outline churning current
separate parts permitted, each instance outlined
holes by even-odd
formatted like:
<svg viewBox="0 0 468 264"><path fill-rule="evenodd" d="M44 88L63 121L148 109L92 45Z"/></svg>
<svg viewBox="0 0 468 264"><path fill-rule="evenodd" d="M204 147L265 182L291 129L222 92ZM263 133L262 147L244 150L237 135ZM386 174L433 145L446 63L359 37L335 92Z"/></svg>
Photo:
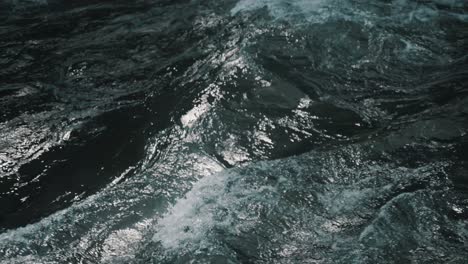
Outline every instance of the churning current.
<svg viewBox="0 0 468 264"><path fill-rule="evenodd" d="M468 263L468 2L464 0L95 0L78 1L56 0L1 0L0 5L0 263L42 264L63 263L279 263L369 264L380 263Z"/></svg>

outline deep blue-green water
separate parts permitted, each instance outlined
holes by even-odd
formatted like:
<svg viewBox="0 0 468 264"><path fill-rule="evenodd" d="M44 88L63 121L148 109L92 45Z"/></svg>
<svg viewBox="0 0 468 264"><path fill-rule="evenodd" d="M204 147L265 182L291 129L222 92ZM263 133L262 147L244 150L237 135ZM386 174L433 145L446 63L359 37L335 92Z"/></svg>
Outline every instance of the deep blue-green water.
<svg viewBox="0 0 468 264"><path fill-rule="evenodd" d="M468 2L459 0L105 0L0 0L0 263L9 263L301 263L347 264L356 263L468 263Z"/></svg>

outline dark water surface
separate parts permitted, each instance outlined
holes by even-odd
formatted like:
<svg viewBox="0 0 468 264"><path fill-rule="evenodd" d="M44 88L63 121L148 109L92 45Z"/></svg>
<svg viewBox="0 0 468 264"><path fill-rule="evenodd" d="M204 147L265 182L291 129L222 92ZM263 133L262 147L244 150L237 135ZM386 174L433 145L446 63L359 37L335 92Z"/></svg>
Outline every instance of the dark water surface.
<svg viewBox="0 0 468 264"><path fill-rule="evenodd" d="M126 1L4 0L0 1L0 263L468 263L468 2L461 0L294 0L168 0Z"/></svg>

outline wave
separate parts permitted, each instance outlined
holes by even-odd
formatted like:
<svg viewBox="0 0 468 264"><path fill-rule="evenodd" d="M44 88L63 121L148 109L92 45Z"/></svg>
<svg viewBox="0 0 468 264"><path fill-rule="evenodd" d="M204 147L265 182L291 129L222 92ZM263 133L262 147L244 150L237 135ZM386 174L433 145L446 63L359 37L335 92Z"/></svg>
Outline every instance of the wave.
<svg viewBox="0 0 468 264"><path fill-rule="evenodd" d="M75 262L106 263L316 263L462 262L468 255L464 246L468 238L463 222L467 219L466 192L467 96L466 15L465 1L341 1L297 0L161 1L111 2L88 1L55 8L51 0L44 9L11 15L0 29L6 51L0 75L9 85L0 84L0 138L0 197L8 212L0 217L0 263L52 263Z"/></svg>

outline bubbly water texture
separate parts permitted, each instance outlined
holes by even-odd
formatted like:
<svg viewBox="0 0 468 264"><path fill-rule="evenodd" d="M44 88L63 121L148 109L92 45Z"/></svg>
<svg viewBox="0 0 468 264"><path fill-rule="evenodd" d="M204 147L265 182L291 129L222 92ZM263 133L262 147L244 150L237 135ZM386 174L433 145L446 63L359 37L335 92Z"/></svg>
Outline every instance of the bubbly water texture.
<svg viewBox="0 0 468 264"><path fill-rule="evenodd" d="M468 3L462 0L395 0L391 1L331 0L261 0L37 1L18 0L0 2L0 263L455 263L467 263L468 245Z"/></svg>

